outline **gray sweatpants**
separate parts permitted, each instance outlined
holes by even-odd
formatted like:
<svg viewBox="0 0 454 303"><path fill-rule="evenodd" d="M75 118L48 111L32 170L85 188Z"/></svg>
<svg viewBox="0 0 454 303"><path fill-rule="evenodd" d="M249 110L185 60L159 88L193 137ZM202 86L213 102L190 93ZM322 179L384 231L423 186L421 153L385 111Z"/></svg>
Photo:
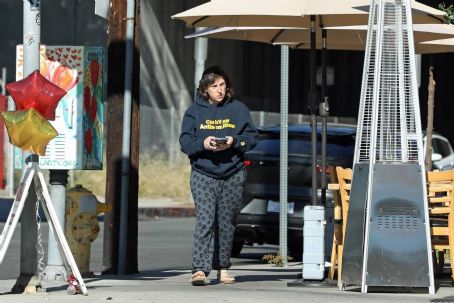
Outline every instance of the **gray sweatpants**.
<svg viewBox="0 0 454 303"><path fill-rule="evenodd" d="M197 271L202 271L209 275L211 269L230 268L231 265L230 260L234 231L233 218L240 209L242 201L242 193L246 176L244 169L224 180L218 180L202 174L194 170L191 173L190 183L192 195L195 203L196 217L196 224L194 236L192 267L193 273Z"/></svg>

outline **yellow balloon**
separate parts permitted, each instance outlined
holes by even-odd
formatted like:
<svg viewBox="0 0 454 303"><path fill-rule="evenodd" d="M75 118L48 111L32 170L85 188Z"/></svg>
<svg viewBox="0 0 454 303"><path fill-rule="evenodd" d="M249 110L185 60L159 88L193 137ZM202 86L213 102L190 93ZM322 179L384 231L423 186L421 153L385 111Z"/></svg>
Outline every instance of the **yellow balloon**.
<svg viewBox="0 0 454 303"><path fill-rule="evenodd" d="M58 134L54 127L34 109L32 108L22 111L18 111L2 112L1 115L7 129L10 143L20 148L42 156L46 155L45 154L46 147L50 140L56 137Z"/></svg>

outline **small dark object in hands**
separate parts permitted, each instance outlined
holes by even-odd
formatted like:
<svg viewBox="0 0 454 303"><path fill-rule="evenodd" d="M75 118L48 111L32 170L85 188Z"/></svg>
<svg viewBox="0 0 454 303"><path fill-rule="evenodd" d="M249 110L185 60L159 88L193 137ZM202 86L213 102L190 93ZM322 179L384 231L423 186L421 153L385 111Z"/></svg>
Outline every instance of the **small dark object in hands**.
<svg viewBox="0 0 454 303"><path fill-rule="evenodd" d="M226 144L228 140L226 139L228 138L215 138L214 141L216 144L217 145L221 145Z"/></svg>

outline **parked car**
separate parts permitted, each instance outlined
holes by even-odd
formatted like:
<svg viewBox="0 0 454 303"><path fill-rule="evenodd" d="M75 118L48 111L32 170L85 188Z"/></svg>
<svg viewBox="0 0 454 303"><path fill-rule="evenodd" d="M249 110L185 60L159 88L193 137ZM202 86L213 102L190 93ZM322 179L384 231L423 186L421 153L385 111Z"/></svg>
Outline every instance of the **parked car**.
<svg viewBox="0 0 454 303"><path fill-rule="evenodd" d="M449 170L454 168L454 152L449 140L445 137L438 133L434 132L432 135L432 169L443 170ZM426 141L424 136L424 142Z"/></svg>
<svg viewBox="0 0 454 303"><path fill-rule="evenodd" d="M244 244L279 244L279 190L280 130L279 126L272 126L259 129L259 140L257 146L245 155L245 160L248 175L243 195L243 206L235 221L235 236L232 251L232 256L238 256ZM290 125L288 129L288 243L289 253L296 259L300 259L302 255L303 227L303 210L305 206L311 203L312 182L311 157L311 128L307 125ZM327 166L333 166L352 167L354 154L356 125L329 124L327 134ZM432 157L434 169L445 170L454 168L454 151L448 139L435 132L432 139L433 149ZM318 131L318 163L321 163L320 152L321 130L319 126ZM332 204L332 193L327 190L327 214ZM319 174L318 181L318 188L320 188L321 168L318 164ZM327 248L332 243L326 242ZM320 189L317 198L320 199Z"/></svg>
<svg viewBox="0 0 454 303"><path fill-rule="evenodd" d="M279 244L279 184L280 172L279 168L280 154L280 126L272 126L259 129L258 145L244 156L247 167L247 179L243 195L243 206L235 221L235 235L232 256L238 256L244 244ZM312 182L311 139L311 127L305 123L297 125L289 125L288 130L288 245L289 253L296 259L301 258L302 252L303 220L303 207L311 203ZM351 167L353 162L356 126L352 125L329 124L327 128L327 166L336 166ZM321 128L318 126L318 163L321 163ZM332 194L327 190L327 204L332 204ZM321 166L317 165L320 175L317 180L320 185ZM320 190L318 194L320 200Z"/></svg>

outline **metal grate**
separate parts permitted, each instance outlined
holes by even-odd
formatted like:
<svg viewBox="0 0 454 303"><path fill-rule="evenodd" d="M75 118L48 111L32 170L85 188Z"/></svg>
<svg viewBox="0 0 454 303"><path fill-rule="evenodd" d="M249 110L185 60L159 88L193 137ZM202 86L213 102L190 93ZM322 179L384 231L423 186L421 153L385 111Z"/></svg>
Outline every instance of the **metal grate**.
<svg viewBox="0 0 454 303"><path fill-rule="evenodd" d="M382 229L407 230L415 231L419 228L420 215L418 209L414 207L400 205L396 205L391 205L378 208L377 213L377 228Z"/></svg>
<svg viewBox="0 0 454 303"><path fill-rule="evenodd" d="M416 81L414 73L415 69L414 49L411 16L408 15L411 10L406 8L407 2L391 0L384 1L374 0L371 6L363 77L357 134L357 138L354 163L377 162L405 162L422 163L422 137L419 118L419 108Z"/></svg>

